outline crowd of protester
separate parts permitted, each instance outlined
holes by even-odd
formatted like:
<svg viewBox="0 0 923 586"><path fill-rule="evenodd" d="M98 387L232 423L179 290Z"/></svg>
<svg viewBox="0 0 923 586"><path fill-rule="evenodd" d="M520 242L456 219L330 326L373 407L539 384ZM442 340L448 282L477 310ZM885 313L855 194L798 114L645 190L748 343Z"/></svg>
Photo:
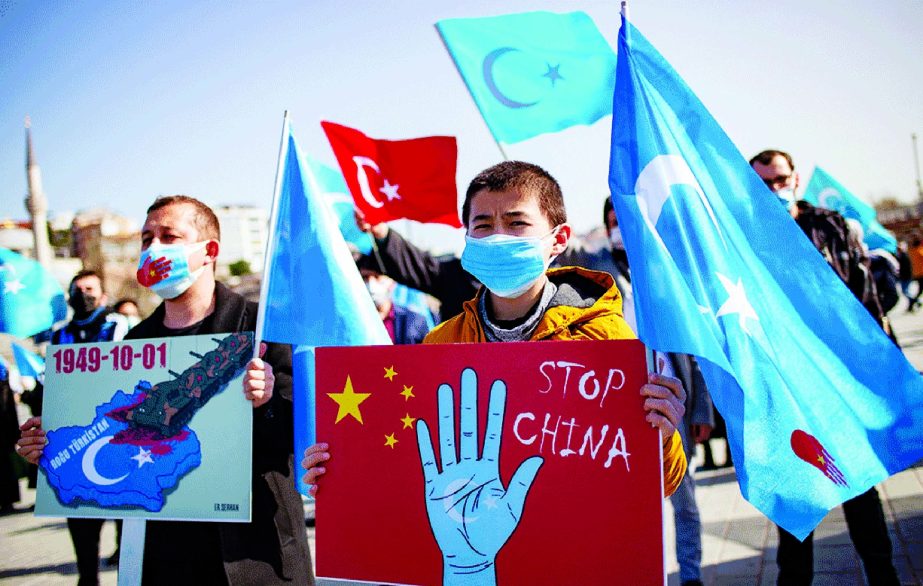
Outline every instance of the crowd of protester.
<svg viewBox="0 0 923 586"><path fill-rule="evenodd" d="M547 339L612 339L634 337L635 320L630 267L612 200L604 197L601 220L608 239L604 247L591 250L572 236L558 183L539 166L507 161L478 174L466 193L462 215L467 238L462 258L435 257L385 224L370 225L357 215L358 228L374 237L373 253L355 256L359 272L392 341L396 344L517 341ZM254 408L253 518L250 523L161 522L149 525L144 552L144 583L168 583L170 576L185 575L193 583L228 584L314 583L304 527L280 522L280 517L301 518L301 500L295 491L292 416L291 349L270 343L263 356L249 363L243 392ZM220 228L211 208L188 196L159 197L148 210L140 242L139 280L164 299L151 315L142 316L135 301L123 298L110 306L99 274L84 270L75 275L68 290L71 319L52 333L51 345L254 330L257 307L215 280L214 267L221 249ZM771 192L881 327L898 343L887 316L904 296L908 313L916 310L923 294L923 237L915 235L895 252L868 249L863 243L861 227L833 211L816 207L796 197L801 182L790 154L767 149L749 162ZM682 585L701 584L702 529L695 497L696 445L706 447L706 467L715 466L708 441L724 430L694 356L668 354L662 372L653 374L642 390L649 419L663 431L664 494L671 497L675 513L677 555ZM849 531L872 584L898 583L891 558L891 545L875 488L843 504ZM33 416L19 426L8 371L0 372L3 450L9 455L15 450L30 463L30 487L35 487L36 464L46 440L41 425L42 384L22 393L18 400L29 407ZM75 550L80 584L98 583L101 519L67 519ZM812 538L800 541L779 527L779 584L809 584L813 575ZM316 494L326 467L339 464L330 445L320 442L302 455L305 480ZM434 312L401 306L392 297L397 283L432 296ZM7 466L0 481L1 512L9 513L19 500L18 470ZM150 279L145 272L159 256L186 268L163 279ZM558 320L569 335L544 336L543 324ZM109 563L119 563L117 547ZM724 465L733 465L728 450ZM590 315L589 307L605 310ZM432 318L440 324L430 332Z"/></svg>

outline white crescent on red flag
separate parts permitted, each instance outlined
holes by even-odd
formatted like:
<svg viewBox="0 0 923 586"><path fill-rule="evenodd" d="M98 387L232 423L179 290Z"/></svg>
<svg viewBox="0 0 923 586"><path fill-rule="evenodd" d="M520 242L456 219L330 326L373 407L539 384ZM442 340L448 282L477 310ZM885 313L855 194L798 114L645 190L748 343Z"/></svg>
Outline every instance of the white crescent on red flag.
<svg viewBox="0 0 923 586"><path fill-rule="evenodd" d="M455 137L439 136L400 140L373 139L355 129L322 120L321 125L328 138L356 206L372 224L398 219L410 219L428 223L439 223L461 228L458 212L456 179L457 145Z"/></svg>

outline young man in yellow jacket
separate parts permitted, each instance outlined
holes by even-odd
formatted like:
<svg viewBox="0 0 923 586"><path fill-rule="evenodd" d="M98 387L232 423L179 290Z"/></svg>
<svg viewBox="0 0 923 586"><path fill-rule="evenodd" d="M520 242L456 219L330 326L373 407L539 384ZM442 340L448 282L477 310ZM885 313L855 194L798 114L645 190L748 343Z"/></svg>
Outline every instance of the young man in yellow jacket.
<svg viewBox="0 0 923 586"><path fill-rule="evenodd" d="M566 249L571 234L558 182L541 168L527 163L508 160L483 171L470 184L463 207L463 222L467 229L466 246L462 256L462 266L484 285L474 298L464 304L462 313L436 327L425 339L423 343L452 343L551 340L607 340L636 338L622 317L621 297L610 274L573 267L547 270L551 260ZM660 429L663 440L664 495L672 494L682 479L687 466L678 429L684 410L685 393L678 379L651 372L648 383L641 388L648 422ZM307 472L304 479L316 494L318 478L326 471L323 465L330 458L329 445L320 443L307 449L302 465Z"/></svg>

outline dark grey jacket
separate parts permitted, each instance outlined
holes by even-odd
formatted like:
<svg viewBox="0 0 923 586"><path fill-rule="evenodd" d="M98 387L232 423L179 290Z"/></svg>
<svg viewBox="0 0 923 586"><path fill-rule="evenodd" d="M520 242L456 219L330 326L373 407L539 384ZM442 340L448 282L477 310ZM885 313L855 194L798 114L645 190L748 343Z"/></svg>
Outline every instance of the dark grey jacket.
<svg viewBox="0 0 923 586"><path fill-rule="evenodd" d="M275 382L273 396L269 402L254 410L253 427L252 521L248 523L203 523L152 521L147 523L143 571L143 584L220 583L223 576L230 585L314 584L301 498L296 491L293 463L293 426L291 349L289 345L269 344L263 359L273 367ZM216 287L216 308L211 318L205 321L211 326L201 329L198 334L255 331L257 306L218 283ZM138 339L163 336L164 305L162 303L152 314L129 332L125 339ZM177 552L184 551L201 551L203 555L195 566L178 568Z"/></svg>

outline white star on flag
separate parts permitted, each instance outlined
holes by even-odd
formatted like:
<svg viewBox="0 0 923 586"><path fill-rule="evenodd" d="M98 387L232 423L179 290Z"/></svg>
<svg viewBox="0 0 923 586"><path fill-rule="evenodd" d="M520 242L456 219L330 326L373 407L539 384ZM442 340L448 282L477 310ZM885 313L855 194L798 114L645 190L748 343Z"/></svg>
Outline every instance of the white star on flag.
<svg viewBox="0 0 923 586"><path fill-rule="evenodd" d="M392 201L396 199L402 199L398 192L399 185L390 183L386 177L384 180L384 186L378 190L388 197L388 201Z"/></svg>
<svg viewBox="0 0 923 586"><path fill-rule="evenodd" d="M130 458L138 462L138 468L140 468L146 463L154 463L154 462L151 456L151 451L146 450L142 447L139 446L139 453Z"/></svg>
<svg viewBox="0 0 923 586"><path fill-rule="evenodd" d="M739 314L739 326L748 334L750 333L746 325L746 319L751 318L756 321L760 320L747 298L741 279L738 278L736 285L729 278L717 272L716 275L724 287L728 295L728 298L716 313L716 318L725 315Z"/></svg>
<svg viewBox="0 0 923 586"><path fill-rule="evenodd" d="M26 286L18 279L15 279L4 282L4 294L9 293L16 295Z"/></svg>

